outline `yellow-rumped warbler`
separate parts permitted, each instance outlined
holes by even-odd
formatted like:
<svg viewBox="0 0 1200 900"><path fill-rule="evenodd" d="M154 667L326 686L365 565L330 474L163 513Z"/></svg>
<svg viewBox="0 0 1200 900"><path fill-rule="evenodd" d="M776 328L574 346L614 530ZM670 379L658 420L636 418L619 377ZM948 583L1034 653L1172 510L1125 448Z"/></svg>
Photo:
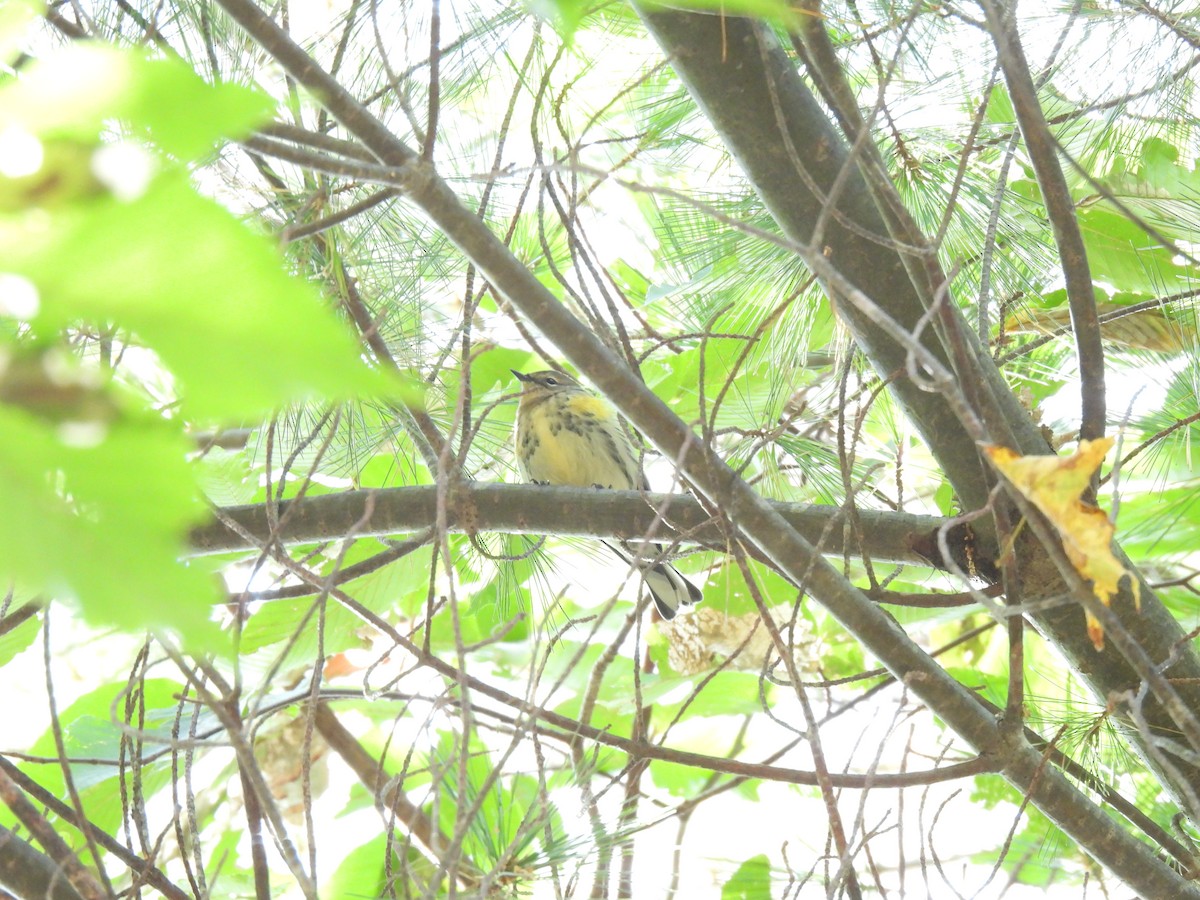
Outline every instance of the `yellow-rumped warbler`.
<svg viewBox="0 0 1200 900"><path fill-rule="evenodd" d="M523 479L532 483L630 490L647 487L636 454L621 417L609 402L580 385L575 379L561 372L549 370L526 374L511 370L524 386L519 405L516 430L516 457ZM701 592L665 561L654 562L663 552L657 544L637 544L641 552L628 542L604 541L605 545L629 564L637 566L662 618L671 620L681 606L695 604L702 598Z"/></svg>

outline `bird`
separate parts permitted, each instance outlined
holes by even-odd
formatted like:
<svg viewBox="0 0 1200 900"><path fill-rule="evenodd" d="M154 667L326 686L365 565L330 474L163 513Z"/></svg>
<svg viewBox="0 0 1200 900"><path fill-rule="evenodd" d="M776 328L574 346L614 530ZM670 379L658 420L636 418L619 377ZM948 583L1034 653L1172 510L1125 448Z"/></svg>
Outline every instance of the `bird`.
<svg viewBox="0 0 1200 900"><path fill-rule="evenodd" d="M515 435L517 464L523 480L531 483L626 490L648 489L623 418L607 400L583 386L574 378L560 371L550 370L527 373L511 370L523 386L519 403ZM639 571L661 617L669 622L682 607L689 607L702 600L702 592L662 558L663 552L658 544L602 541L612 552Z"/></svg>

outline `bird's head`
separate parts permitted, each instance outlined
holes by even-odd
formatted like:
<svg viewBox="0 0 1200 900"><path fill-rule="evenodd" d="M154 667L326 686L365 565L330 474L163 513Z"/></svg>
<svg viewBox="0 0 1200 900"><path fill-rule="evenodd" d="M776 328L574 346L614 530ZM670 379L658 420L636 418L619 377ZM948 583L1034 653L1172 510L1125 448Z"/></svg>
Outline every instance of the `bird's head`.
<svg viewBox="0 0 1200 900"><path fill-rule="evenodd" d="M526 374L514 370L510 370L522 384L523 388L521 400L523 405L530 402L546 398L554 394L566 391L582 389L578 381L572 377L562 372L554 370L545 370Z"/></svg>

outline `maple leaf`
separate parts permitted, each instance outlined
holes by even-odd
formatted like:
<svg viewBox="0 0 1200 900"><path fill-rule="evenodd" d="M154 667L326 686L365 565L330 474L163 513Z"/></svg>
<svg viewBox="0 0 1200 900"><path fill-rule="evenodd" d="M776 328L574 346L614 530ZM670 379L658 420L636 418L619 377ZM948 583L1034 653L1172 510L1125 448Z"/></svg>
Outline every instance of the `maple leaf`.
<svg viewBox="0 0 1200 900"><path fill-rule="evenodd" d="M1140 609L1140 584L1130 571L1117 560L1111 549L1115 529L1104 510L1081 500L1081 496L1113 443L1112 437L1094 440L1081 440L1077 451L1070 456L1022 456L1007 448L997 445L985 446L984 450L993 464L1006 480L1045 515L1057 532L1067 556L1080 574L1091 581L1094 595L1107 606L1117 594L1121 578L1128 575L1133 583L1135 605ZM1098 651L1104 647L1104 631L1099 621L1085 609L1088 634Z"/></svg>

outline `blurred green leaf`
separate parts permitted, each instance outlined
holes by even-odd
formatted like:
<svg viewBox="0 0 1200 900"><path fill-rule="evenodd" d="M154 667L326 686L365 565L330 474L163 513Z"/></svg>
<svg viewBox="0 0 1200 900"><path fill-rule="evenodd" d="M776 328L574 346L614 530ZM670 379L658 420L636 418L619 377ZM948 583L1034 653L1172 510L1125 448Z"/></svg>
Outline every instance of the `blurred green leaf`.
<svg viewBox="0 0 1200 900"><path fill-rule="evenodd" d="M208 85L182 60L152 58L140 52L123 50L94 43L76 43L29 65L19 79L0 86L0 123L4 127L17 126L42 137L68 137L96 143L105 125L113 119L127 121L137 133L147 135L168 153L188 161L210 150L220 137L240 137L273 114L274 102L260 91L236 84Z"/></svg>
<svg viewBox="0 0 1200 900"><path fill-rule="evenodd" d="M733 875L722 887L721 900L772 900L772 876L770 863L766 854L760 854L744 861Z"/></svg>
<svg viewBox="0 0 1200 900"><path fill-rule="evenodd" d="M1004 856L1001 862L1000 849L990 849L973 855L972 860L988 864L1000 863L999 869L1007 873L1012 883L1026 884L1046 889L1052 884L1063 882L1062 858L1078 852L1075 845L1063 832L1035 809L1030 809L1030 821L1003 846Z"/></svg>
<svg viewBox="0 0 1200 900"><path fill-rule="evenodd" d="M362 622L360 618L340 604L327 602L322 624L315 595L302 598L266 601L260 604L243 627L239 647L240 653L247 654L275 644L291 640L286 657L299 663L315 658L319 637L322 650L328 656L363 644L363 640L356 633Z"/></svg>
<svg viewBox="0 0 1200 900"><path fill-rule="evenodd" d="M204 497L217 506L232 506L251 503L256 493L256 485L252 479L250 469L244 453L213 446L194 462L196 479Z"/></svg>
<svg viewBox="0 0 1200 900"><path fill-rule="evenodd" d="M40 0L5 0L0 6L0 63L9 63L19 54L25 41L31 24L39 19L46 5Z"/></svg>
<svg viewBox="0 0 1200 900"><path fill-rule="evenodd" d="M667 791L671 796L685 800L698 796L710 780L710 773L701 768L655 759L650 762L649 767L650 776L655 786Z"/></svg>
<svg viewBox="0 0 1200 900"><path fill-rule="evenodd" d="M217 645L217 627L210 621L211 609L219 596L216 584L206 572L179 564L187 528L201 520L205 512L195 494L191 472L184 458L189 448L183 436L161 419L125 420L89 425L81 441L65 426L53 426L23 411L0 404L0 510L0 545L7 549L0 563L0 580L10 576L29 590L76 600L90 622L114 624L133 631L166 625L200 644Z"/></svg>
<svg viewBox="0 0 1200 900"><path fill-rule="evenodd" d="M426 545L373 571L346 582L339 586L370 610L383 614L393 610L401 611L406 615L414 615L422 608L428 592L433 545ZM360 540L343 556L342 569L374 557L387 549L380 542L372 540Z"/></svg>
<svg viewBox="0 0 1200 900"><path fill-rule="evenodd" d="M356 343L325 309L312 286L285 273L280 256L264 239L251 233L214 202L198 196L182 173L165 173L143 195L130 203L109 197L60 215L34 237L24 219L0 221L0 254L7 269L25 276L37 286L42 305L31 324L44 333L81 320L118 322L148 344L177 376L184 410L194 418L232 420L265 413L283 403L317 394L332 397L379 391L388 383L363 365Z"/></svg>
<svg viewBox="0 0 1200 900"><path fill-rule="evenodd" d="M1189 554L1195 550L1200 533L1200 493L1194 481L1143 493L1123 492L1117 523L1117 538L1125 550L1136 557L1162 559Z"/></svg>
<svg viewBox="0 0 1200 900"><path fill-rule="evenodd" d="M472 390L477 397L489 394L494 391L498 393L520 393L521 385L512 373L513 369L523 372L535 371L544 367L533 355L526 351L499 347L490 347L487 351L479 354L472 359L470 376Z"/></svg>
<svg viewBox="0 0 1200 900"><path fill-rule="evenodd" d="M566 41L571 42L590 4L585 0L528 0L530 8L538 15L550 21Z"/></svg>
<svg viewBox="0 0 1200 900"><path fill-rule="evenodd" d="M322 885L320 895L328 897L386 897L387 879L384 864L388 843L388 834L378 834L353 849L343 857L331 876Z"/></svg>
<svg viewBox="0 0 1200 900"><path fill-rule="evenodd" d="M715 674L701 685L699 678L663 675L652 680L646 679L643 688L643 702L653 705L653 720L660 729L673 721L682 711L686 718L752 714L762 712L764 694L769 705L774 690L760 680L759 672L742 672L726 670ZM686 699L676 700L680 685L698 688L687 693ZM633 710L631 694L629 710Z"/></svg>

